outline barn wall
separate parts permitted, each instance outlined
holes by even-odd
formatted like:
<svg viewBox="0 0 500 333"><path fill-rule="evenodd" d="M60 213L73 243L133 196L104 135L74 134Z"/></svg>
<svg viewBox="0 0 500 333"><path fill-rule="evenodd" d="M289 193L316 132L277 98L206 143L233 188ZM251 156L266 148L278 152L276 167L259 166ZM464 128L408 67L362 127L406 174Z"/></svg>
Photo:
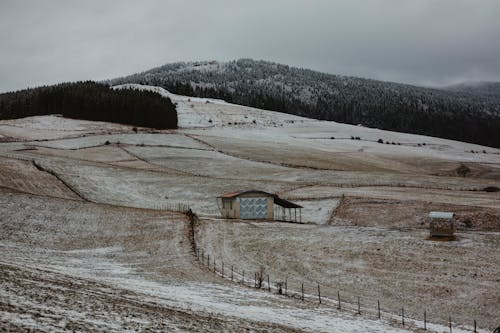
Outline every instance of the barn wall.
<svg viewBox="0 0 500 333"><path fill-rule="evenodd" d="M238 196L238 198L261 198L265 197L267 202L267 212L266 219L271 220L275 219L274 218L274 197L272 196L266 196L265 194L261 193L255 193L249 192L251 193L245 193ZM239 219L241 217L240 212L240 207L239 200L236 201L238 201L237 206L237 215Z"/></svg>
<svg viewBox="0 0 500 333"><path fill-rule="evenodd" d="M272 220L274 220L274 198L272 197L268 197L267 200L267 219Z"/></svg>
<svg viewBox="0 0 500 333"><path fill-rule="evenodd" d="M226 218L234 218L238 219L241 218L241 213L240 198L265 198L266 200L267 208L265 220L274 220L274 198L275 197L256 192L256 193L249 192L251 193L245 193L238 196L230 199L232 203L232 208L228 207L224 207L223 202L225 198L218 198L221 215L221 217Z"/></svg>
<svg viewBox="0 0 500 333"><path fill-rule="evenodd" d="M232 203L232 209L229 207L224 207L224 199L220 199L220 203L219 203L221 215L221 217L226 218L239 218L240 215L239 210L239 203L237 199L238 198L231 198L230 200Z"/></svg>

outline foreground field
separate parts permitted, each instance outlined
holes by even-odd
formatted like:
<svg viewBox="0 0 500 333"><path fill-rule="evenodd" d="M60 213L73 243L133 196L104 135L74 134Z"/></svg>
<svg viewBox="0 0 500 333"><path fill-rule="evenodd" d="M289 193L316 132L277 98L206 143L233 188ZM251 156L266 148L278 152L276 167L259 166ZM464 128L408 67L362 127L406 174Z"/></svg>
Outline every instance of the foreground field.
<svg viewBox="0 0 500 333"><path fill-rule="evenodd" d="M237 331L246 330L257 332L341 331L346 332L403 332L407 330L394 328L381 321L357 318L352 314L295 302L275 295L236 286L216 276L197 262L189 241L189 223L183 214L117 207L23 194L0 189L1 224L0 248L2 252L0 263L0 329L10 331L115 331L134 330L204 332Z"/></svg>
<svg viewBox="0 0 500 333"><path fill-rule="evenodd" d="M313 120L209 100L175 96L158 88L140 87L168 95L178 104L180 129L175 131L153 131L103 123L82 122L56 117L37 117L0 122L0 247L3 255L0 261L0 329L14 331L130 330L215 332L224 331L392 332L421 331L423 310L428 311L428 330L439 332L446 330L451 315L454 332L471 332L473 320L477 320L481 332L494 330L500 317L500 191L500 150L452 141ZM303 206L303 224L220 220L216 197L225 192L256 189L278 194ZM456 211L459 222L458 240L451 242L429 242L426 217L430 210ZM272 282L287 280L290 291L298 291L304 282L306 301L251 288L253 273L262 269ZM217 260L217 264L235 265L238 280L246 270L246 287L212 272L196 259L195 245ZM172 211L187 205L201 217L192 243L190 224L186 216ZM339 291L346 308L339 312L334 304ZM403 328L398 314L403 306L408 318ZM382 303L382 320L378 319L375 312L377 299ZM325 301L320 307L316 301L318 283ZM469 170L465 177L459 177L456 170L464 164ZM361 297L362 315L356 315L357 296Z"/></svg>
<svg viewBox="0 0 500 333"><path fill-rule="evenodd" d="M261 271L273 281L287 281L289 289L299 293L303 282L307 293L316 301L317 285L321 285L321 295L336 301L339 290L344 302L356 304L359 295L364 311L369 310L373 312L377 309L377 300L381 301L384 310L397 314L403 306L408 317L422 318L425 311L429 312L428 319L435 322L446 322L451 315L456 323L467 324L474 319L494 327L498 315L500 263L500 241L498 233L459 233L457 242L437 242L427 240L428 230L407 230L403 231L369 227L326 227L322 226L266 223L225 222L220 220L201 220L197 235L197 243L205 252L229 265L234 265L252 275Z"/></svg>

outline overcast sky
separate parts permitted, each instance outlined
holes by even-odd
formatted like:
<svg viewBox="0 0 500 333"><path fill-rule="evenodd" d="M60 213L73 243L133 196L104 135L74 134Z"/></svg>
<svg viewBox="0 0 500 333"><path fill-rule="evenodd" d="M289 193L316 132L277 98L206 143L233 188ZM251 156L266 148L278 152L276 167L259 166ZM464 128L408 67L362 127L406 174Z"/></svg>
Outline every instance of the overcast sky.
<svg viewBox="0 0 500 333"><path fill-rule="evenodd" d="M199 0L106 1L102 0L0 0L0 91L4 91L64 81L90 79L106 79L133 73L171 62L197 60L231 60L241 58L261 59L333 73L425 85L441 85L471 80L500 80L500 0L297 0Z"/></svg>

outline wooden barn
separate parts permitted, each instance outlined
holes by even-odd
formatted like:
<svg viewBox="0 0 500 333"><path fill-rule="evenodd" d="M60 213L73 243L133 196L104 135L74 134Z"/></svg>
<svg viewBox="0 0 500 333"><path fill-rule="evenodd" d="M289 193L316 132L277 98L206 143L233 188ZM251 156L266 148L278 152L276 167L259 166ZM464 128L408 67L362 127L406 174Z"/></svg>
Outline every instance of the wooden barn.
<svg viewBox="0 0 500 333"><path fill-rule="evenodd" d="M450 212L430 212L429 215L430 237L453 237L455 230L454 213Z"/></svg>
<svg viewBox="0 0 500 333"><path fill-rule="evenodd" d="M221 213L221 217L225 218L244 219L252 219L275 220L295 222L302 222L302 206L278 197L277 195L261 191L251 190L249 191L236 192L225 194L217 198L218 207Z"/></svg>

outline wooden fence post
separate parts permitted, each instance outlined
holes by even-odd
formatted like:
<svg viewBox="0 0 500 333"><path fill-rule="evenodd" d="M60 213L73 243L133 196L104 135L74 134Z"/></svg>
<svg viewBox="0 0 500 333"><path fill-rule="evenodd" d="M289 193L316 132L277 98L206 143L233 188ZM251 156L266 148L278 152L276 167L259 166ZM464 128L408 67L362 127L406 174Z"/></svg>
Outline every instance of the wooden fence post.
<svg viewBox="0 0 500 333"><path fill-rule="evenodd" d="M287 296L288 295L287 292L287 278L285 281L285 295Z"/></svg>
<svg viewBox="0 0 500 333"><path fill-rule="evenodd" d="M340 297L340 293L338 290L338 309L341 310L341 302Z"/></svg>
<svg viewBox="0 0 500 333"><path fill-rule="evenodd" d="M404 307L402 307L401 317L402 319L402 325L404 326L405 325L404 318Z"/></svg>
<svg viewBox="0 0 500 333"><path fill-rule="evenodd" d="M477 326L476 321L475 319L473 323L474 325L474 333L477 333Z"/></svg>
<svg viewBox="0 0 500 333"><path fill-rule="evenodd" d="M452 333L452 327L451 316L449 316L449 332Z"/></svg>
<svg viewBox="0 0 500 333"><path fill-rule="evenodd" d="M323 303L321 301L321 297L320 286L318 282L318 292L319 304Z"/></svg>
<svg viewBox="0 0 500 333"><path fill-rule="evenodd" d="M231 265L231 281L233 281L233 265Z"/></svg>
<svg viewBox="0 0 500 333"><path fill-rule="evenodd" d="M213 272L216 273L216 262L215 257L213 263L214 263L213 268Z"/></svg>
<svg viewBox="0 0 500 333"><path fill-rule="evenodd" d="M358 315L361 315L360 308L360 298L361 297L357 296L358 311Z"/></svg>
<svg viewBox="0 0 500 333"><path fill-rule="evenodd" d="M244 285L244 280L245 272L243 269L242 274L242 282Z"/></svg>
<svg viewBox="0 0 500 333"><path fill-rule="evenodd" d="M377 304L378 314L378 319L382 318L381 317L380 308L380 304L379 300L377 300Z"/></svg>
<svg viewBox="0 0 500 333"><path fill-rule="evenodd" d="M301 287L301 300L304 301L304 285L302 282Z"/></svg>
<svg viewBox="0 0 500 333"><path fill-rule="evenodd" d="M424 330L428 329L426 328L426 324L427 320L426 312L424 309Z"/></svg>
<svg viewBox="0 0 500 333"><path fill-rule="evenodd" d="M268 290L270 292L271 292L270 279L268 274L267 276Z"/></svg>
<svg viewBox="0 0 500 333"><path fill-rule="evenodd" d="M223 279L224 277L224 263L222 260L222 273L221 271L222 274Z"/></svg>
<svg viewBox="0 0 500 333"><path fill-rule="evenodd" d="M210 256L211 255L207 254L207 267L209 267L210 261Z"/></svg>

